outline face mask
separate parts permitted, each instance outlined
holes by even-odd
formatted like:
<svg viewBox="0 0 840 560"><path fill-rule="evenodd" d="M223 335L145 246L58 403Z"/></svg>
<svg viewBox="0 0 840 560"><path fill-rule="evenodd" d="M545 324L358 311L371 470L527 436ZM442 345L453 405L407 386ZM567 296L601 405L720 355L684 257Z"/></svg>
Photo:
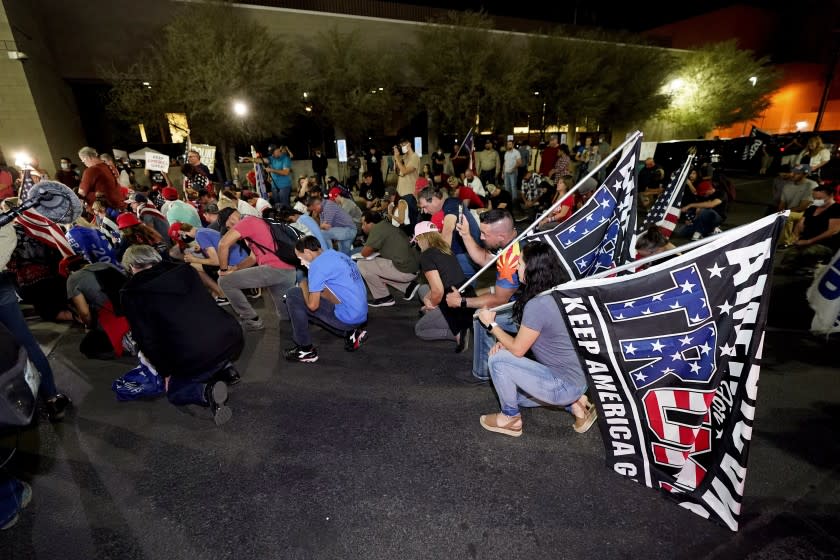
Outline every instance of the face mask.
<svg viewBox="0 0 840 560"><path fill-rule="evenodd" d="M407 154L409 149L408 146L403 146L401 147L401 151L403 154Z"/></svg>
<svg viewBox="0 0 840 560"><path fill-rule="evenodd" d="M816 207L821 207L825 205L825 200L823 199L814 199L812 204Z"/></svg>
<svg viewBox="0 0 840 560"><path fill-rule="evenodd" d="M70 169L70 165L71 164L62 162L60 165L61 165L61 169L65 170L69 170Z"/></svg>

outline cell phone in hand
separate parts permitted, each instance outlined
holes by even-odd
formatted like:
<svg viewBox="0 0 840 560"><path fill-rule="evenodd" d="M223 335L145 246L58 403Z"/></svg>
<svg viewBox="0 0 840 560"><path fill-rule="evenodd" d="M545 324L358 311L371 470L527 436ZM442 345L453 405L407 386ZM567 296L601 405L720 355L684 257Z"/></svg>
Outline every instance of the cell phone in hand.
<svg viewBox="0 0 840 560"><path fill-rule="evenodd" d="M459 205L458 209L459 209L458 219L457 222L459 226L462 223L463 219L463 205Z"/></svg>

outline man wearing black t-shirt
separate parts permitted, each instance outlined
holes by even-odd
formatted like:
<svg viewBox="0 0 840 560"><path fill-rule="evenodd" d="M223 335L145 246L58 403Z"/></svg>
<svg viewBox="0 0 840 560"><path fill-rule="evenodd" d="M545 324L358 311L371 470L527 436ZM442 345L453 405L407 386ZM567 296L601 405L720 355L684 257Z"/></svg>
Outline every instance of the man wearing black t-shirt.
<svg viewBox="0 0 840 560"><path fill-rule="evenodd" d="M489 195L487 207L487 210L494 209L504 209L511 210L512 196L510 192L506 190L491 184L486 187Z"/></svg>
<svg viewBox="0 0 840 560"><path fill-rule="evenodd" d="M686 223L676 232L678 236L689 237L694 241L720 231L718 227L725 221L728 198L725 191L722 187L714 185L709 181L703 181L698 185L696 201L683 206L681 210L686 217Z"/></svg>
<svg viewBox="0 0 840 560"><path fill-rule="evenodd" d="M804 211L803 217L795 227L794 234L798 239L785 255L781 264L782 269L797 269L803 267L812 267L819 262L830 259L840 247L840 205L834 202L832 187L825 185L820 185L813 190L813 204Z"/></svg>

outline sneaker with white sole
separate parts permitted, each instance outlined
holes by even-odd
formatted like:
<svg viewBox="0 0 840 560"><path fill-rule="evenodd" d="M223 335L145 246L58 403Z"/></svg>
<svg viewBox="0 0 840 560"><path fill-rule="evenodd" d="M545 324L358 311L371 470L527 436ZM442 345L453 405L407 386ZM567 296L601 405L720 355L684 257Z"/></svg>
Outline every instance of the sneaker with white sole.
<svg viewBox="0 0 840 560"><path fill-rule="evenodd" d="M419 289L420 285L416 280L412 280L407 287L404 294L404 300L409 301L413 299L417 293Z"/></svg>
<svg viewBox="0 0 840 560"><path fill-rule="evenodd" d="M228 298L219 296L220 297L215 297L215 303L220 306L226 306L230 304Z"/></svg>
<svg viewBox="0 0 840 560"><path fill-rule="evenodd" d="M214 383L208 384L205 389L205 398L212 414L214 422L219 427L230 420L232 416L232 412L230 408L225 405L228 399L228 388L226 383L222 381L217 381Z"/></svg>
<svg viewBox="0 0 840 560"><path fill-rule="evenodd" d="M716 226L712 232L712 236L713 235L721 234L722 232L721 228Z"/></svg>
<svg viewBox="0 0 840 560"><path fill-rule="evenodd" d="M389 295L381 298L377 298L368 302L369 307L378 307L393 306L396 304L394 297Z"/></svg>
<svg viewBox="0 0 840 560"><path fill-rule="evenodd" d="M296 346L285 351L284 356L287 361L295 362L312 363L318 361L318 355L316 347L310 347L308 350L299 345Z"/></svg>
<svg viewBox="0 0 840 560"><path fill-rule="evenodd" d="M699 232L695 231L697 232L694 232L691 238L692 241L696 241L702 239L703 237L703 235Z"/></svg>
<svg viewBox="0 0 840 560"><path fill-rule="evenodd" d="M250 299L257 299L261 297L261 288L253 288L249 289L245 289L244 292L246 296Z"/></svg>
<svg viewBox="0 0 840 560"><path fill-rule="evenodd" d="M368 336L368 332L363 328L356 328L348 333L345 338L345 350L349 352L353 352L359 349L366 340Z"/></svg>

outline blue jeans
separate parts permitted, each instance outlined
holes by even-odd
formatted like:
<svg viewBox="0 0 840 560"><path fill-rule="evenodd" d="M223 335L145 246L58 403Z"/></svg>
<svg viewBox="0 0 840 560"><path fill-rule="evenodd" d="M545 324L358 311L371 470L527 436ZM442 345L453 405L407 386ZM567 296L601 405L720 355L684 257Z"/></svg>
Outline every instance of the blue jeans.
<svg viewBox="0 0 840 560"><path fill-rule="evenodd" d="M478 270L475 266L467 253L456 253L455 256L466 278L466 279L470 279Z"/></svg>
<svg viewBox="0 0 840 560"><path fill-rule="evenodd" d="M272 187L272 192L271 196L273 205L276 206L282 206L291 207L290 203L291 187L287 188L280 188Z"/></svg>
<svg viewBox="0 0 840 560"><path fill-rule="evenodd" d="M286 292L286 304L292 327L292 339L295 344L306 347L312 343L309 327L310 322L317 324L334 333L342 336L360 325L352 325L344 323L336 317L334 312L335 304L323 298L320 299L319 308L311 312L306 305L301 288L293 287Z"/></svg>
<svg viewBox="0 0 840 560"><path fill-rule="evenodd" d="M502 413L508 416L518 415L520 406L529 407L551 405L566 407L579 399L586 389L586 384L579 385L565 379L546 366L529 358L515 356L504 348L488 358L490 374L500 402Z"/></svg>
<svg viewBox="0 0 840 560"><path fill-rule="evenodd" d="M357 232L355 227L332 227L327 230L321 230L321 233L328 242L335 241L338 243L338 250L349 256L351 255L352 244Z"/></svg>
<svg viewBox="0 0 840 560"><path fill-rule="evenodd" d="M34 336L31 332L21 311L18 303L14 285L9 274L0 273L0 321L11 333L17 342L26 350L29 359L41 375L40 391L45 400L55 397L58 392L55 384L53 372L48 360Z"/></svg>
<svg viewBox="0 0 840 560"><path fill-rule="evenodd" d="M698 210L692 223L683 225L676 234L681 237L691 237L696 231L705 237L711 234L715 228L723 222L723 219L715 210L706 208Z"/></svg>
<svg viewBox="0 0 840 560"><path fill-rule="evenodd" d="M184 377L170 376L167 392L167 399L174 405L183 405L194 404L207 407L208 403L205 397L205 389L207 385L216 374L216 370L191 377Z"/></svg>
<svg viewBox="0 0 840 560"><path fill-rule="evenodd" d="M8 476L4 473L0 473L0 526L4 525L12 519L19 512L21 508L24 489L24 485L17 479Z"/></svg>
<svg viewBox="0 0 840 560"><path fill-rule="evenodd" d="M488 366L489 351L496 342L495 337L487 332L476 317L473 323L474 342L473 349L473 365L472 374L477 378L485 381L490 379L490 372ZM499 311L494 319L500 328L510 333L514 333L518 331L519 327L512 319L512 310Z"/></svg>
<svg viewBox="0 0 840 560"><path fill-rule="evenodd" d="M516 201L518 200L517 186L518 182L518 173L515 171L510 173L504 173L504 178L505 188L511 195L513 200Z"/></svg>

